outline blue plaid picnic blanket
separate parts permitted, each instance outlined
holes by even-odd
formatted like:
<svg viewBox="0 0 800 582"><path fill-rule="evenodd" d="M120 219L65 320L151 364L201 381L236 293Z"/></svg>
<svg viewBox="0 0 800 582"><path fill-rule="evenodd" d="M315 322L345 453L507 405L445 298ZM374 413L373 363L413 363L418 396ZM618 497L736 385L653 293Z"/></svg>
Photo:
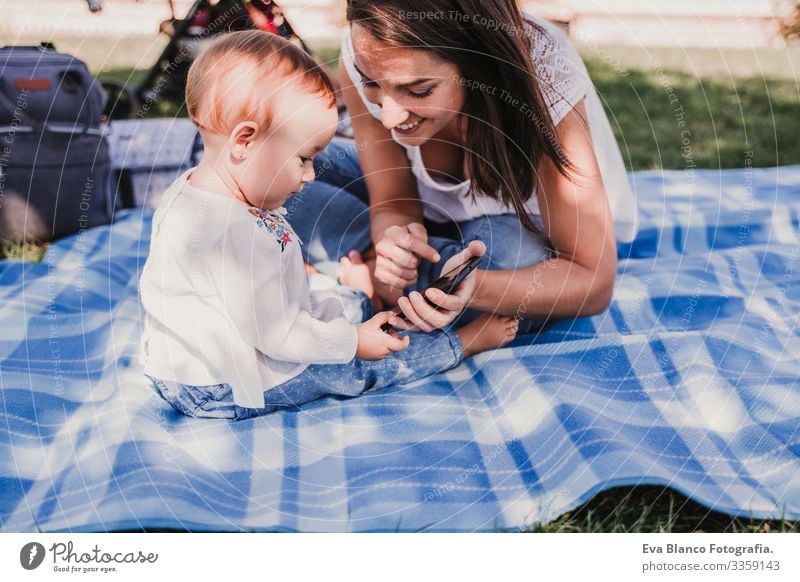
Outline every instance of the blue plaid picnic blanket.
<svg viewBox="0 0 800 582"><path fill-rule="evenodd" d="M152 209L123 210L113 225L88 230L52 245L41 263L0 260L0 530L5 531L104 531L153 528L229 531L492 531L548 522L613 486L647 484L667 485L714 510L752 518L800 518L800 343L797 320L800 309L800 167L632 173L642 220L638 238L621 248L614 304L600 316L555 322L539 334L520 336L508 347L471 358L445 374L348 399L326 398L297 409L240 422L183 418L155 393L142 375L139 346L143 315L136 284L148 251Z"/></svg>

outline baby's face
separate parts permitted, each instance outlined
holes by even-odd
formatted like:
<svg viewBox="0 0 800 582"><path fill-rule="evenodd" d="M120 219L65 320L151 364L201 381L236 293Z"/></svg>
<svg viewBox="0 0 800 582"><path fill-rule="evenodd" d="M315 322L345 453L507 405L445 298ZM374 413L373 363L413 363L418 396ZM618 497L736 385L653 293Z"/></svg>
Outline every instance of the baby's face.
<svg viewBox="0 0 800 582"><path fill-rule="evenodd" d="M267 134L257 139L252 145L252 152L236 168L238 185L251 203L266 209L274 209L283 205L288 198L314 179L312 158L328 144L335 133L338 117L336 108L328 106L326 99L320 95L311 94L295 82L291 82L279 89L275 98L272 124Z"/></svg>

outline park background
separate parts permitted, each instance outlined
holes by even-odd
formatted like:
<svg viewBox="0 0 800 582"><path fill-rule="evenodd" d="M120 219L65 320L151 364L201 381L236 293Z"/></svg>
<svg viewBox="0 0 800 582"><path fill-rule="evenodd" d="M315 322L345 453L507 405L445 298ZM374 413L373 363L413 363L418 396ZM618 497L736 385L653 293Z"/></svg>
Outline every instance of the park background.
<svg viewBox="0 0 800 582"><path fill-rule="evenodd" d="M558 0L520 3L526 11L559 23L582 55L607 111L629 170L716 168L766 167L800 164L800 142L797 133L800 116L800 89L797 72L800 61L800 2L792 0ZM52 42L58 50L83 59L97 78L135 84L142 80L168 42L159 31L159 24L170 16L168 0L104 0L102 12L91 15L84 0L0 0L0 45ZM561 532L746 531L800 531L800 524L783 520L768 521L740 519L713 512L667 488L648 486L618 488L603 492L584 505L535 531ZM345 30L345 0L286 0L279 2L293 28L335 72L339 42ZM3 243L0 256L38 261L47 245L12 245ZM675 115L676 97L692 139L691 155L687 156ZM185 115L180 104L166 103L148 114L152 117ZM178 16L189 10L190 0L173 0Z"/></svg>

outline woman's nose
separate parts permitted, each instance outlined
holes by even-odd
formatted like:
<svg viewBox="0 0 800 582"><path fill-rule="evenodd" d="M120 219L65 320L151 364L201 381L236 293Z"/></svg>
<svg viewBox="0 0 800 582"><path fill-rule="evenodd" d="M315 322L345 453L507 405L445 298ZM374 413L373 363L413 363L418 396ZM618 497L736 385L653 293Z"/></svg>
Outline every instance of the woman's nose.
<svg viewBox="0 0 800 582"><path fill-rule="evenodd" d="M397 125L404 122L409 116L408 110L406 110L390 97L384 93L381 103L381 121L386 129L392 129Z"/></svg>

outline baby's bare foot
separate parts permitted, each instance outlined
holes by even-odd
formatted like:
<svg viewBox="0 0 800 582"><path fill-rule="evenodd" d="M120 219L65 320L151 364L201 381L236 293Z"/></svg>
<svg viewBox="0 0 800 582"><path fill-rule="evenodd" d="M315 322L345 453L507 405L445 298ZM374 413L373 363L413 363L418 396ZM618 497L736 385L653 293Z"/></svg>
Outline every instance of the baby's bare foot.
<svg viewBox="0 0 800 582"><path fill-rule="evenodd" d="M305 262L304 261L304 266L306 274L314 274L319 273L318 269L309 263Z"/></svg>
<svg viewBox="0 0 800 582"><path fill-rule="evenodd" d="M464 357L466 358L482 352L503 347L515 338L519 327L519 322L513 317L486 313L456 331L464 350Z"/></svg>
<svg viewBox="0 0 800 582"><path fill-rule="evenodd" d="M374 292L374 290L368 266L364 262L359 252L355 250L351 250L346 257L342 257L339 262L339 266L338 277L341 284L359 289L371 297Z"/></svg>
<svg viewBox="0 0 800 582"><path fill-rule="evenodd" d="M351 250L346 257L342 257L339 262L339 266L338 277L341 284L361 290L372 300L373 306L377 311L382 309L383 305L379 297L376 295L371 272L370 265L364 262L360 253L355 250Z"/></svg>

